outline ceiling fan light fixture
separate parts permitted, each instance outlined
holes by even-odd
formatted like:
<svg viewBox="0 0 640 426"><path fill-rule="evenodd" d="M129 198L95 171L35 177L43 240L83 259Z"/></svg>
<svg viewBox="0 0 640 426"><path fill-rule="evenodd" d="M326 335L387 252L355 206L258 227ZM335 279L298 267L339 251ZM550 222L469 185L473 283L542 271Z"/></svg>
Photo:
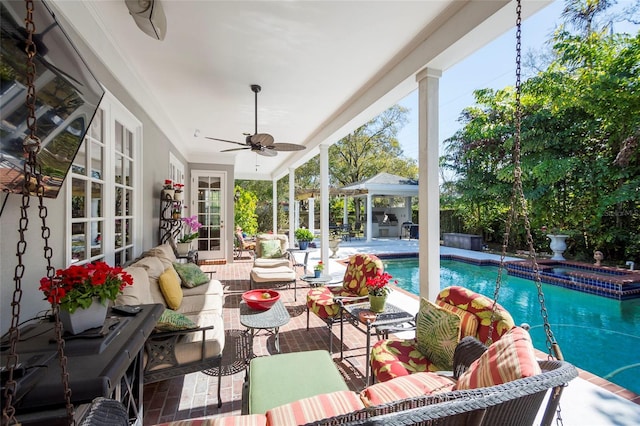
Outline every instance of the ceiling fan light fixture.
<svg viewBox="0 0 640 426"><path fill-rule="evenodd" d="M136 24L144 33L157 40L162 40L166 37L167 22L165 13L159 0L125 0L125 3L130 13Z"/></svg>

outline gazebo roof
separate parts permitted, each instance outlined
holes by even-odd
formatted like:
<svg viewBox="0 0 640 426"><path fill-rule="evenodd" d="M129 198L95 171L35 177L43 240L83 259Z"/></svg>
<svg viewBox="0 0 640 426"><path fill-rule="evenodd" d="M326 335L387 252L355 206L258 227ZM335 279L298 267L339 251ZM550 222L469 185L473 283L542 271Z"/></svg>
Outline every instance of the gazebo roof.
<svg viewBox="0 0 640 426"><path fill-rule="evenodd" d="M365 196L368 194L382 196L418 196L418 181L414 179L408 178L387 173L380 173L372 177L343 187L338 190L340 193L353 196Z"/></svg>

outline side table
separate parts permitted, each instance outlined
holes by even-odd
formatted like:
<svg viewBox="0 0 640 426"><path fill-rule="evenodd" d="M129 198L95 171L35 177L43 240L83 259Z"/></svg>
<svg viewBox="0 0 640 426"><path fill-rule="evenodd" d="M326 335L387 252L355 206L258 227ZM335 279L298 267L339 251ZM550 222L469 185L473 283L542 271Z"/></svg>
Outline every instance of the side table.
<svg viewBox="0 0 640 426"><path fill-rule="evenodd" d="M275 349L280 354L279 335L279 328L287 324L290 319L290 315L280 299L269 309L264 311L254 310L249 307L244 301L240 302L240 323L247 328L251 338L249 344L249 358L253 358L253 339L255 334L260 330L265 330L275 336Z"/></svg>
<svg viewBox="0 0 640 426"><path fill-rule="evenodd" d="M332 276L328 275L320 275L320 277L315 277L315 275L304 275L300 277L300 279L308 283L310 287L317 287L332 282L333 278Z"/></svg>
<svg viewBox="0 0 640 426"><path fill-rule="evenodd" d="M292 259L292 263L294 268L297 267L302 267L303 269L303 274L307 274L307 267L309 254L311 250L310 249L288 248L287 250L289 253ZM304 253L304 260L301 264L295 257L296 252L297 253Z"/></svg>
<svg viewBox="0 0 640 426"><path fill-rule="evenodd" d="M359 330L366 334L366 342L365 385L369 385L370 369L371 369L370 362L371 333L372 329L378 334L378 328L384 326L397 325L414 321L415 316L392 304L386 303L383 313L374 313L370 311L370 306L369 302L350 304L342 306L343 321L340 321L340 337L342 342L343 336L344 321L347 320ZM340 358L343 359L343 346L341 343L341 354ZM360 327L363 326L364 330Z"/></svg>

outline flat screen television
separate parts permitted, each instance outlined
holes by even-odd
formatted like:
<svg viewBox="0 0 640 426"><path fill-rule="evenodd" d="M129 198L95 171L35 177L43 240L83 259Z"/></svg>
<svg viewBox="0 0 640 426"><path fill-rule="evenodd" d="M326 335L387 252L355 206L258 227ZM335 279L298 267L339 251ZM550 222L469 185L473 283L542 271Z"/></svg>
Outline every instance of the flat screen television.
<svg viewBox="0 0 640 426"><path fill-rule="evenodd" d="M51 9L43 1L34 1L33 21L35 25L34 41L37 51L35 59L36 75L35 82L37 135L41 142L41 150L36 156L41 169L45 197L56 198L77 152L91 123L104 91L56 19ZM5 192L18 193L23 192L25 154L23 148L23 141L30 132L27 124L28 110L26 106L27 84L26 64L27 58L25 50L27 35L25 27L26 8L24 0L1 0L0 81L0 189Z"/></svg>

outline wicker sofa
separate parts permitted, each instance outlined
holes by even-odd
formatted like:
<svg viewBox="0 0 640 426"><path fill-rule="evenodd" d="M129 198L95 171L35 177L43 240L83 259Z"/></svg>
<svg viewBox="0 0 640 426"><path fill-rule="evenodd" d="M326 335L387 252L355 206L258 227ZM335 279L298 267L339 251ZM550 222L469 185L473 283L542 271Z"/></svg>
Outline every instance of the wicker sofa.
<svg viewBox="0 0 640 426"><path fill-rule="evenodd" d="M116 301L116 305L135 305L151 303L159 303L165 306L165 310L159 321L155 331L148 339L145 346L144 383L150 383L216 367L220 368L225 338L223 316L223 305L224 297L222 284L218 280L212 279L201 271L197 265L178 263L173 250L169 244L164 244L146 251L134 262L125 269L134 278L133 286L126 287ZM222 387L218 381L218 406L222 404L220 397Z"/></svg>

